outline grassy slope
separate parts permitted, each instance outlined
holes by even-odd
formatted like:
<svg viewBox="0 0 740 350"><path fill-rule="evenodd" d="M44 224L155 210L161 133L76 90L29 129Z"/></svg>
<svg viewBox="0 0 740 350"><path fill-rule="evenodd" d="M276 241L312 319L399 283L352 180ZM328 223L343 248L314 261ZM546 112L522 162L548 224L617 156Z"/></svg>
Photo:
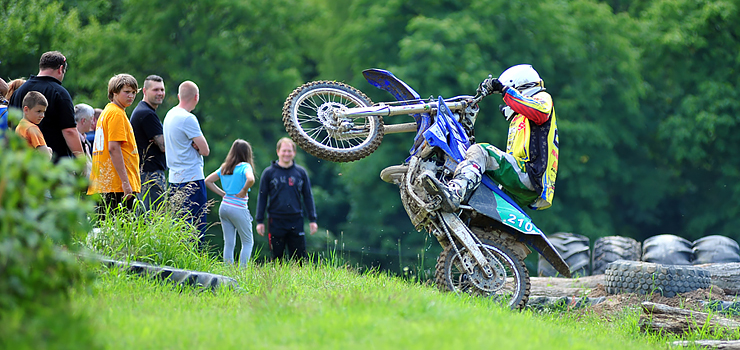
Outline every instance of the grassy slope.
<svg viewBox="0 0 740 350"><path fill-rule="evenodd" d="M265 265L250 268L245 271L229 270L222 273L237 277L245 291L220 290L217 294L172 287L113 273L104 273L92 288L73 296L78 309L92 316L100 343L111 349L269 348L286 349L304 348L309 349L349 348L390 349L483 348L512 349L634 349L653 348L655 341L634 335L634 325L627 324L603 323L594 318L576 319L570 316L509 312L486 300L439 292L432 287L415 284L381 274L359 275L347 269L324 266Z"/></svg>

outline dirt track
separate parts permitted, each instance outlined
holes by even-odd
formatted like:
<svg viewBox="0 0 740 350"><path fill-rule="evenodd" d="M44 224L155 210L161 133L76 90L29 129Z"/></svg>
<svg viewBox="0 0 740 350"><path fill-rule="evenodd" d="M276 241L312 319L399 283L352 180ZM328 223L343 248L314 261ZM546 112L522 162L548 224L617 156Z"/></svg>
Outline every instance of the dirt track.
<svg viewBox="0 0 740 350"><path fill-rule="evenodd" d="M698 310L703 308L701 303L712 300L717 300L731 302L740 300L733 295L726 295L722 289L717 287L696 290L688 293L683 293L671 298L664 297L658 293L651 295L643 295L630 293L613 295L607 294L604 285L604 275L590 276L570 279L566 278L540 277L530 277L531 288L530 293L530 298L539 296L556 297L594 298L605 297L600 303L590 306L591 310L608 318L610 314L616 313L628 308L638 308L644 300L676 307Z"/></svg>

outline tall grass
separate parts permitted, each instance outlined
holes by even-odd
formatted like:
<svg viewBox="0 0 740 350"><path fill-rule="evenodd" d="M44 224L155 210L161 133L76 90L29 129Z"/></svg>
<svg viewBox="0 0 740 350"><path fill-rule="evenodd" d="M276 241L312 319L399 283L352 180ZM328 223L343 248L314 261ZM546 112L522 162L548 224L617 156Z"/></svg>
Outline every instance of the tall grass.
<svg viewBox="0 0 740 350"><path fill-rule="evenodd" d="M188 221L187 213L182 212L183 205L175 199L163 202L160 206L148 211L143 210L143 206L139 201L135 205L134 210L127 210L123 208L107 208L105 217L98 221L95 229L90 232L82 244L89 249L102 255L117 259L131 261L137 261L159 265L165 265L178 268L208 271L213 269L218 260L209 254L207 250L199 248L199 230Z"/></svg>

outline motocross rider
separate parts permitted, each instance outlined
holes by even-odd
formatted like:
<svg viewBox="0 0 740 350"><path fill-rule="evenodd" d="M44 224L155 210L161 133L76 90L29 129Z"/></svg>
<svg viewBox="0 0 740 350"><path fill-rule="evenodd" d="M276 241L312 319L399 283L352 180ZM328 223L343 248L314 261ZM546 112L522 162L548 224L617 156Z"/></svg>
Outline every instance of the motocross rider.
<svg viewBox="0 0 740 350"><path fill-rule="evenodd" d="M505 105L499 107L509 123L506 153L488 143L474 144L467 149L464 160L457 165L453 178L445 185L429 174L424 174L421 178L422 184L429 194L442 196L442 209L451 212L458 211L460 204L479 186L483 172L488 175L501 186L502 190L521 206L528 205L531 209L540 210L551 207L554 194L554 187L558 166L559 145L555 113L551 95L545 92L544 83L537 72L529 64L520 64L507 69L497 78L487 78L479 85L478 92L485 96L493 93L502 94Z"/></svg>

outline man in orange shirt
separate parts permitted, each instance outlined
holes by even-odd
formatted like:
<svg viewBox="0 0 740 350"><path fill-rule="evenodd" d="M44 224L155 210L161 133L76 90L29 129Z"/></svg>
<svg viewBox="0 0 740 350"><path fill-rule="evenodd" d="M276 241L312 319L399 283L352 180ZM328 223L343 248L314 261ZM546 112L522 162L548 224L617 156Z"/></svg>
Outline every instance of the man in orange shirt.
<svg viewBox="0 0 740 350"><path fill-rule="evenodd" d="M131 210L135 201L135 193L140 192L139 156L133 130L124 109L132 104L138 91L138 84L135 78L128 74L118 74L110 79L108 87L108 97L111 103L107 104L100 116L96 126L92 157L92 169L88 194L100 193L102 202L98 207L98 214L104 219L107 207L111 209L121 206Z"/></svg>

